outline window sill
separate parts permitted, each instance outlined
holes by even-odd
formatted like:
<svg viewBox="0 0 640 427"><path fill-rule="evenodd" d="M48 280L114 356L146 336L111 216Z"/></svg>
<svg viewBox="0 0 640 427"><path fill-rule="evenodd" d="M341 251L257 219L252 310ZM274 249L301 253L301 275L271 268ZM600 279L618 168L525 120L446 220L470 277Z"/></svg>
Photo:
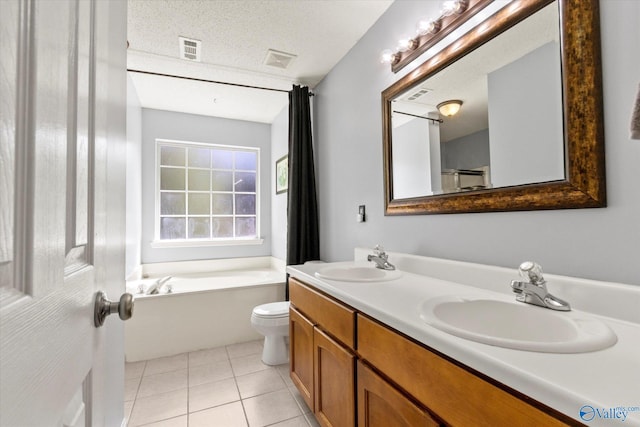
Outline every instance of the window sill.
<svg viewBox="0 0 640 427"><path fill-rule="evenodd" d="M227 246L252 245L259 245L264 243L264 239L237 239L235 240L204 240L200 241L196 240L162 240L164 241L157 240L150 243L151 248L164 248L187 247L204 247Z"/></svg>

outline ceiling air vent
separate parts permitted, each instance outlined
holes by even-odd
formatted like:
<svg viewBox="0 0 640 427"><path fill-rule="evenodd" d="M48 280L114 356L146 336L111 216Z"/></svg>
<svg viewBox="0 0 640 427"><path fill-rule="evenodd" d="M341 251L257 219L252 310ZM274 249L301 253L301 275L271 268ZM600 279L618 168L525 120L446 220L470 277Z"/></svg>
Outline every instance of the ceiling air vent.
<svg viewBox="0 0 640 427"><path fill-rule="evenodd" d="M422 88L410 95L407 99L409 101L413 101L430 92L431 91L430 89Z"/></svg>
<svg viewBox="0 0 640 427"><path fill-rule="evenodd" d="M201 60L201 41L199 40L191 39L183 37L179 37L180 51L180 58L183 59L200 62Z"/></svg>
<svg viewBox="0 0 640 427"><path fill-rule="evenodd" d="M264 65L265 65L281 69L287 69L289 66L297 56L292 54L287 53L270 49L269 49L266 57L264 61Z"/></svg>

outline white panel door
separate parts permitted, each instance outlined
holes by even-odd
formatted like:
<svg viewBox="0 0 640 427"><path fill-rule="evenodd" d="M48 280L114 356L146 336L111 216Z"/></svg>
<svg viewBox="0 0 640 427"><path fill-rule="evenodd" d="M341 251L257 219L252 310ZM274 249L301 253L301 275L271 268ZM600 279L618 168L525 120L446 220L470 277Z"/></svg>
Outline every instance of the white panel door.
<svg viewBox="0 0 640 427"><path fill-rule="evenodd" d="M113 195L124 194L124 141L115 141L110 136L124 134L124 130L112 127L124 126L123 91L114 90L113 82L124 78L125 36L110 30L124 27L126 8L98 0L0 0L0 390L0 426L60 426L103 425L107 419L104 394L107 360L115 357L106 346L105 328L96 329L93 323L94 297L97 290L124 289L124 198ZM114 60L118 48L122 54Z"/></svg>

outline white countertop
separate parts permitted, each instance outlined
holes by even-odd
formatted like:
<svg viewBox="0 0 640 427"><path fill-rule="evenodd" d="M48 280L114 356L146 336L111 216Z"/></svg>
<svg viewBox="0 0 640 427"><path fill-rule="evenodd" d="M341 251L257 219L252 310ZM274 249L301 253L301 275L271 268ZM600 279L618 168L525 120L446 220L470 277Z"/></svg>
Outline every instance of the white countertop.
<svg viewBox="0 0 640 427"><path fill-rule="evenodd" d="M319 289L364 313L430 347L540 402L590 426L612 426L619 422L623 425L640 427L640 325L629 321L592 314L592 316L605 322L617 334L618 342L612 347L594 352L574 354L559 354L524 351L497 347L460 338L441 331L423 322L419 315L421 305L428 298L477 292L479 288L404 271L399 279L383 282L346 282L320 279L315 276L316 271L331 264L310 264L286 267L290 275ZM586 404L601 413L588 422L580 418L580 411ZM622 415L619 407L632 408L626 414L625 420L604 418L613 414ZM482 289L500 299L504 300L505 294Z"/></svg>

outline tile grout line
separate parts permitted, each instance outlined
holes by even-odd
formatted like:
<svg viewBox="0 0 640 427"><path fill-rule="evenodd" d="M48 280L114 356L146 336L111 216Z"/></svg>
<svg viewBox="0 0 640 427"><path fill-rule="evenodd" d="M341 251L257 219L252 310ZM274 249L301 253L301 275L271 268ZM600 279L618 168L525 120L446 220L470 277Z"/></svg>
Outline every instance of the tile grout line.
<svg viewBox="0 0 640 427"><path fill-rule="evenodd" d="M298 407L305 422L309 427L313 427L312 426L308 419L306 409L305 411L306 404L304 401L300 402L296 398L292 389L287 384L287 378L285 378L283 373L279 369L278 372L285 384L286 389L289 393ZM286 372L290 380L290 344L287 344L287 348L289 355L289 360L287 363L288 368ZM311 413L312 417L314 415Z"/></svg>
<svg viewBox="0 0 640 427"><path fill-rule="evenodd" d="M241 391L240 391L237 379L236 373L231 362L231 357L228 350L228 346L225 346L225 350L227 353L227 355L232 372L233 376L234 383L238 392L239 401L240 401L244 416L246 425L250 426L248 418L244 404L244 399L242 398Z"/></svg>
<svg viewBox="0 0 640 427"><path fill-rule="evenodd" d="M138 400L138 396L142 383L143 378L144 378L148 363L148 360L146 360L145 359L143 368L141 374L140 381L136 390L136 394L134 398L134 403L131 410L131 416L133 415L133 411L136 406ZM128 421L127 426L129 423Z"/></svg>
<svg viewBox="0 0 640 427"><path fill-rule="evenodd" d="M136 389L130 412L127 418L126 426L128 427L138 398L138 394L141 386L142 380L144 376L144 371L146 370L147 362L145 359L144 364L142 371L140 375L140 380ZM126 359L125 361L125 367L126 365Z"/></svg>
<svg viewBox="0 0 640 427"><path fill-rule="evenodd" d="M307 405L303 402L299 402L296 398L291 388L286 385L286 380L285 383L285 387L286 389L294 400L300 411L302 416L306 423L309 427L313 427L312 426L308 419L306 415L305 409L302 405ZM285 380L284 377L283 380Z"/></svg>
<svg viewBox="0 0 640 427"><path fill-rule="evenodd" d="M190 353L192 352L187 352L187 393L186 410L187 408L186 415L186 426L189 427L190 411L190 370L191 366L190 361Z"/></svg>

